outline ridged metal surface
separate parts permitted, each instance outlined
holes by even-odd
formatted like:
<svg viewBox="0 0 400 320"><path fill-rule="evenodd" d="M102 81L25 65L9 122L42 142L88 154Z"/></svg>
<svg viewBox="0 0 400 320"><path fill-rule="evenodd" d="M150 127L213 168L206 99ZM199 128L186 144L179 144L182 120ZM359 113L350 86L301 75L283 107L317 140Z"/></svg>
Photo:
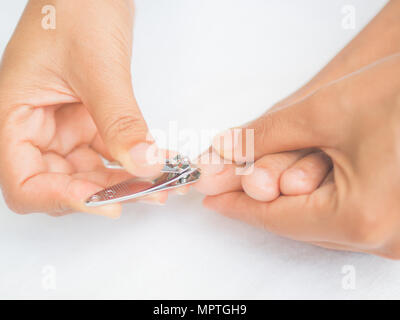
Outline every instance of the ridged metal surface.
<svg viewBox="0 0 400 320"><path fill-rule="evenodd" d="M177 156L177 157L166 162L162 175L153 181L149 181L137 179L131 179L112 186L100 191L89 198L86 202L86 206L98 206L125 201L149 195L153 193L178 187L196 182L200 177L200 173L199 169L192 167L187 159Z"/></svg>

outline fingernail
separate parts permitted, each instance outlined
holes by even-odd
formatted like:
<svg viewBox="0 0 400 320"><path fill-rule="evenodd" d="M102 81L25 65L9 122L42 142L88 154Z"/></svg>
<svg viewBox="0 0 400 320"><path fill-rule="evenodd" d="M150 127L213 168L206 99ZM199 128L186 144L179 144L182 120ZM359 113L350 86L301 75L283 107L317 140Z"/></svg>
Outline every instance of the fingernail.
<svg viewBox="0 0 400 320"><path fill-rule="evenodd" d="M307 176L306 175L304 171L300 169L296 168L291 168L285 172L285 177L287 178L289 175L290 179L292 179L305 180Z"/></svg>
<svg viewBox="0 0 400 320"><path fill-rule="evenodd" d="M274 178L270 171L266 169L258 167L254 167L253 172L249 175L243 176L242 180L242 184L245 192L251 197L256 200L261 201L270 201L275 199L279 195L278 180Z"/></svg>
<svg viewBox="0 0 400 320"><path fill-rule="evenodd" d="M312 185L308 179L307 180L308 177L304 171L300 169L296 168L294 168L287 170L283 175L281 179L281 180L285 187L285 189L295 193L300 192L300 193L304 192L308 192L310 187Z"/></svg>
<svg viewBox="0 0 400 320"><path fill-rule="evenodd" d="M243 135L245 130L241 128L235 128L223 132L214 137L213 142L213 147L223 158L231 160L235 160L237 162L243 163L247 161L254 161L253 152L255 150L251 150L252 145L254 145L253 141L245 141L250 144L243 151L244 144L243 143ZM250 133L249 137L246 131L246 140L253 137ZM247 150L249 148L251 149Z"/></svg>
<svg viewBox="0 0 400 320"><path fill-rule="evenodd" d="M153 176L159 174L163 161L162 153L160 151L157 147L155 143L152 144L145 142L135 145L130 151L130 155L132 159L133 164L137 172L134 172L141 176Z"/></svg>
<svg viewBox="0 0 400 320"><path fill-rule="evenodd" d="M198 159L197 164L201 170L203 176L204 175L216 175L222 172L223 171L225 166L224 161L214 150L210 151L207 151L201 155Z"/></svg>

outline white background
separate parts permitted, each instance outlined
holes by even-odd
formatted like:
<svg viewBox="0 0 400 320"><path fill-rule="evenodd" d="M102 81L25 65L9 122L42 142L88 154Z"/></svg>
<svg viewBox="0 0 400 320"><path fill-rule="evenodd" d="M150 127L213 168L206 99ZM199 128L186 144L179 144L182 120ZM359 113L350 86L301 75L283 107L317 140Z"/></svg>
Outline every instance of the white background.
<svg viewBox="0 0 400 320"><path fill-rule="evenodd" d="M202 196L193 192L185 197L172 197L164 208L135 204L126 206L121 220L113 221L100 217L79 214L57 219L41 215L19 216L11 213L1 200L0 207L0 298L380 298L400 298L400 269L398 263L362 254L335 252L288 240L222 217L201 207ZM176 121L179 128L190 128L199 132L205 129L220 130L250 120L303 84L338 52L386 4L384 0L158 0L138 0L135 34L133 68L136 96L152 129L168 129L168 121ZM4 49L25 4L24 0L0 1L0 52ZM356 290L343 290L342 285L342 268L346 265L354 266L356 273ZM351 4L356 7L356 30L342 29L343 6ZM42 284L46 274L46 265L56 271L56 290L47 290Z"/></svg>

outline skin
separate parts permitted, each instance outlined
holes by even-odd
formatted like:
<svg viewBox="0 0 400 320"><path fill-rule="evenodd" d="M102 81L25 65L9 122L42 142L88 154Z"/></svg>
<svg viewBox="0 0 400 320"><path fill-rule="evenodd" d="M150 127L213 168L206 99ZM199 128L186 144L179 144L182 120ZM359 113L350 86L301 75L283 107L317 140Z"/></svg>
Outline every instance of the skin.
<svg viewBox="0 0 400 320"><path fill-rule="evenodd" d="M240 177L234 174L234 169L223 171L218 161L199 164L205 173L200 183L195 186L199 191L207 195L217 195L231 190L233 185L238 192L245 190L252 198L262 201L271 201L276 199L281 195L295 195L308 194L316 190L330 171L332 167L331 159L317 149L312 150L308 149L269 154L258 155L259 159L254 166L264 170L255 170L252 174ZM400 25L397 20L400 13L400 1L391 1L386 6L333 60L305 85L288 97L284 99L268 110L264 116L300 100L326 85L376 61L400 51ZM246 126L250 127L259 123L257 119ZM224 173L214 173L216 166ZM265 131L270 129L266 126Z"/></svg>
<svg viewBox="0 0 400 320"><path fill-rule="evenodd" d="M0 182L5 199L10 208L17 213L44 212L54 216L79 211L116 218L120 215L121 205L111 205L98 208L89 208L84 205L84 200L93 193L134 175L147 177L158 174L162 165L159 151L152 140L133 94L130 70L134 6L131 1L88 0L79 2L64 0L32 0L28 4L12 38L5 51L0 69ZM55 30L46 30L41 27L42 7L49 4L54 5L57 13L57 26ZM129 173L105 170L99 156L112 160L119 160ZM165 203L166 193L160 193L144 200L156 203Z"/></svg>
<svg viewBox="0 0 400 320"><path fill-rule="evenodd" d="M400 37L400 25L396 19L400 11L400 2L392 1L334 60L309 83L270 111L241 128L255 130L255 167L267 168L274 179L268 179L270 184L275 180L279 193L271 193L268 200L264 179L257 179L258 171L253 171L253 175L241 177L242 188L234 191L224 191L205 198L204 205L229 217L239 219L284 236L331 249L364 252L394 259L400 259L400 242L398 232L400 202L396 193L398 187L399 139L400 83L398 76L400 69L400 46L398 41ZM239 159L234 150L246 147L240 144L232 147L232 142L226 149L218 143L221 137L216 137L213 148L222 157L234 161ZM282 170L283 165L277 168L276 163L297 152L306 152L306 156L300 158L286 170ZM222 137L229 140L231 134L223 133ZM238 178L228 177L225 184ZM308 191L303 190L308 180L308 184ZM299 171L303 180L299 180Z"/></svg>
<svg viewBox="0 0 400 320"><path fill-rule="evenodd" d="M398 76L400 69L400 53L379 61L348 76L325 86L300 101L260 118L249 126L255 129L256 159L265 154L316 147L326 153L332 161L333 168L319 188L307 195L288 196L283 195L270 202L262 202L254 199L245 192L230 192L206 198L204 202L206 206L232 218L237 218L284 236L330 248L371 253L385 257L396 259L400 259L400 237L398 231L400 220L400 199L397 194L400 183L400 174L398 167L400 160L400 80ZM227 150L219 149L219 153L223 156Z"/></svg>
<svg viewBox="0 0 400 320"><path fill-rule="evenodd" d="M251 175L239 176L235 174L236 165L200 165L204 173L196 188L209 196L205 198L204 205L228 216L244 220L285 236L330 248L366 252L392 258L400 257L399 241L395 233L399 219L396 196L398 153L398 130L399 90L399 56L394 56L370 65L375 61L400 51L398 15L400 11L400 1L392 1L335 59L305 86L281 102L261 117L242 127L255 130L256 150L255 169ZM47 1L31 0L3 56L0 73L0 181L6 201L13 210L20 213L45 212L55 216L66 214L72 210L118 217L121 209L118 204L93 210L85 207L82 202L92 193L127 178L129 173L104 170L99 155L111 160L118 160L132 175L151 176L159 172L161 161L149 162L149 147L156 160L160 158L135 99L131 83L130 65L132 41L133 6L131 1L86 0L77 8L72 1L60 0ZM41 17L41 7L52 3L57 9L57 30L43 30L38 22ZM214 145L214 151L224 158L229 158L228 152ZM158 194L151 202L164 203L166 194Z"/></svg>

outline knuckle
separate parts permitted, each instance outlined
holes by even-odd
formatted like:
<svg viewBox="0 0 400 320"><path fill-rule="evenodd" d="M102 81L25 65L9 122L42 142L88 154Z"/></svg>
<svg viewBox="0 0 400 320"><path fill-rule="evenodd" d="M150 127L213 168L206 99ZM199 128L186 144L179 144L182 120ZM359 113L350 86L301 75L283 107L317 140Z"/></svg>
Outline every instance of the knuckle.
<svg viewBox="0 0 400 320"><path fill-rule="evenodd" d="M105 135L107 140L112 142L119 141L123 141L127 139L133 139L137 136L142 136L146 130L142 119L139 115L135 115L129 114L131 115L113 115L111 116L105 129Z"/></svg>

